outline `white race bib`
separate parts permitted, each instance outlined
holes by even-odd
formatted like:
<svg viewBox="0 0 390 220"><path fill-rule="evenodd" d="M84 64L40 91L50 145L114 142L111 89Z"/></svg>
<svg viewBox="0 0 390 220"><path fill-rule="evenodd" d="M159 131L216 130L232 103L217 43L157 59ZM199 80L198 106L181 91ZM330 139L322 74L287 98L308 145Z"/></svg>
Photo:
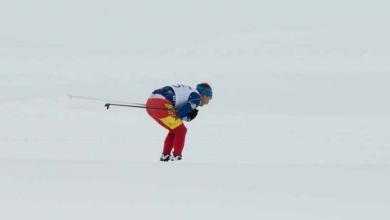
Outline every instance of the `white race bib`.
<svg viewBox="0 0 390 220"><path fill-rule="evenodd" d="M176 98L176 103L175 107L178 108L179 108L188 101L189 97L191 93L196 92L197 94L197 91L191 87L186 85L178 84L174 85L169 86L174 90Z"/></svg>

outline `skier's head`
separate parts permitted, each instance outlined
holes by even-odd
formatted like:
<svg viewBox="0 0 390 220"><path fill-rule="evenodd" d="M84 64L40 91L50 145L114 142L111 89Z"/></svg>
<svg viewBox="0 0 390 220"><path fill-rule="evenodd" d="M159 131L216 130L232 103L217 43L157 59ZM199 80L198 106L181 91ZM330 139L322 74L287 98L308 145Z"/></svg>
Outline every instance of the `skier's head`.
<svg viewBox="0 0 390 220"><path fill-rule="evenodd" d="M213 94L211 86L207 83L199 83L196 88L199 93L200 93L201 97L201 102L200 106L207 105L212 98Z"/></svg>

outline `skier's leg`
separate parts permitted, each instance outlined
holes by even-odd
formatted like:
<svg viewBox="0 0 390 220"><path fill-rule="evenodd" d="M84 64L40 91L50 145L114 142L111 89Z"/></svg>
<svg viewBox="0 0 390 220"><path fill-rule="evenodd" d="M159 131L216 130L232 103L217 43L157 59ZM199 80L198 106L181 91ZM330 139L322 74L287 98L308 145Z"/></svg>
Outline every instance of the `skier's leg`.
<svg viewBox="0 0 390 220"><path fill-rule="evenodd" d="M181 125L173 130L173 131L175 135L173 146L174 146L174 150L173 155L176 156L181 156L184 147L186 134L187 132L187 128L183 125L185 124L181 124Z"/></svg>
<svg viewBox="0 0 390 220"><path fill-rule="evenodd" d="M159 119L169 116L169 112L167 108L167 110L162 110L162 108L165 108L165 104L168 102L169 103L167 100L156 98L149 98L147 101L146 105L147 109L146 110L147 112L155 121L168 130L170 130L171 129ZM154 109L157 108L159 109Z"/></svg>
<svg viewBox="0 0 390 220"><path fill-rule="evenodd" d="M166 99L154 98L149 98L146 105L147 107L147 113L157 122L162 126L168 130L169 132L165 139L164 143L163 154L160 160L164 161L169 160L169 155L174 147L174 156L181 156L185 141L185 138L187 130L183 123L181 119L176 116L174 111L172 111L174 108L170 102ZM161 110L161 108L166 108L166 110ZM168 158L164 157L168 156Z"/></svg>
<svg viewBox="0 0 390 220"><path fill-rule="evenodd" d="M173 146L173 144L175 137L175 132L174 134L171 130L167 135L165 139L163 150L163 154L166 155L170 154L172 150Z"/></svg>
<svg viewBox="0 0 390 220"><path fill-rule="evenodd" d="M147 113L156 121L162 126L169 130L175 129L176 128L183 124L182 120L181 119L176 117L176 116L172 110L174 108L171 103L167 100L166 99L154 98L149 98L146 105L147 109Z"/></svg>

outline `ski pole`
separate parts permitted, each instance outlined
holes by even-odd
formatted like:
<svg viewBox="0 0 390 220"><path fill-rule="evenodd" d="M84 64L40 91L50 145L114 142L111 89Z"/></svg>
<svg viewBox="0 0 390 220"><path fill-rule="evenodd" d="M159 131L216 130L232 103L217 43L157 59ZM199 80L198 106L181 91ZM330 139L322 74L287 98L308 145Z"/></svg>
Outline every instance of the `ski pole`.
<svg viewBox="0 0 390 220"><path fill-rule="evenodd" d="M85 100L98 101L113 102L124 103L132 105L136 105L145 106L145 104L139 103L131 103L123 101L115 100L106 99L100 98L90 97L82 96L72 95L68 95L68 96L70 100L74 98L75 99L81 99Z"/></svg>
<svg viewBox="0 0 390 220"><path fill-rule="evenodd" d="M111 103L107 103L104 105L107 109L108 110L110 106L128 107L137 108L149 109L160 110L169 110L165 108L149 107L145 106L144 104L138 105L133 105L121 104Z"/></svg>

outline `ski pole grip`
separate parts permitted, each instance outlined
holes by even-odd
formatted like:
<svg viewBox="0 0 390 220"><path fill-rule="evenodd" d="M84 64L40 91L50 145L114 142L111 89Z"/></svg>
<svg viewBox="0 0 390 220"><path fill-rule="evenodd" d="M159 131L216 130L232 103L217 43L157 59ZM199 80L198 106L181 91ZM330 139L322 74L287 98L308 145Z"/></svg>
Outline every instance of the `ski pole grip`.
<svg viewBox="0 0 390 220"><path fill-rule="evenodd" d="M110 103L106 103L105 106L107 109L108 110L110 106Z"/></svg>

